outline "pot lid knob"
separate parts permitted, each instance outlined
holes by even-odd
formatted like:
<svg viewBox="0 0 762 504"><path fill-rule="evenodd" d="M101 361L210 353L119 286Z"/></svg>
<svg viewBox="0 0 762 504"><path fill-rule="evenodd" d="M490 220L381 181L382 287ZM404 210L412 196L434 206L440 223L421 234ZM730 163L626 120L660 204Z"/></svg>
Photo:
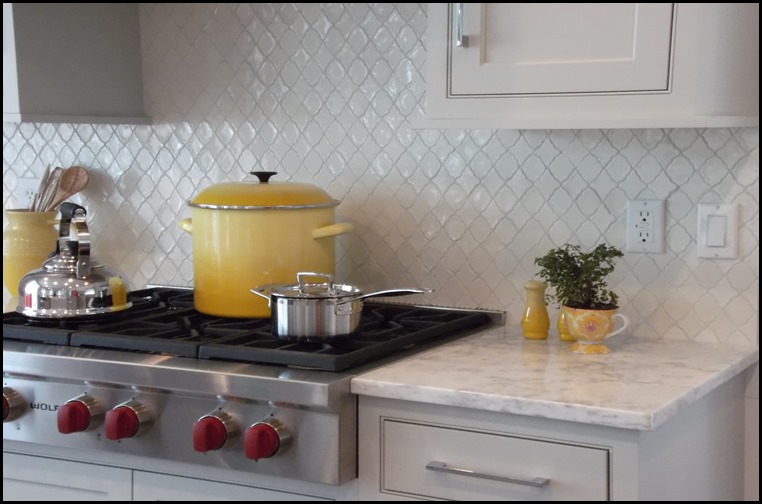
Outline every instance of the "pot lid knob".
<svg viewBox="0 0 762 504"><path fill-rule="evenodd" d="M253 175L254 175L259 179L260 183L268 183L270 178L275 175L277 174L277 172L267 171L253 171L249 173Z"/></svg>
<svg viewBox="0 0 762 504"><path fill-rule="evenodd" d="M250 172L257 177L257 181L233 182L227 182L216 184L205 189L189 202L191 207L202 208L214 210L257 210L290 209L308 209L331 208L336 206L340 203L319 187L308 183L270 181L271 177L278 172L258 171Z"/></svg>
<svg viewBox="0 0 762 504"><path fill-rule="evenodd" d="M301 294L319 293L333 295L336 293L334 289L334 276L330 274L315 272L297 272L298 289ZM307 282L308 277L317 277L323 279L323 282L316 284Z"/></svg>

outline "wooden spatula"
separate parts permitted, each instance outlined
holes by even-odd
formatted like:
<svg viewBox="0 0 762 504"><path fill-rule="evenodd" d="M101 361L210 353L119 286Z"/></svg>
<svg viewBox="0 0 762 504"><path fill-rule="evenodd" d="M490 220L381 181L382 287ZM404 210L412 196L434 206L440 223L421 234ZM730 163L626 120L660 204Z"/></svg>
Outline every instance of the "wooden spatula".
<svg viewBox="0 0 762 504"><path fill-rule="evenodd" d="M46 211L51 211L57 209L60 204L68 198L84 189L88 182L88 175L85 169L80 166L71 166L62 172L55 195L51 201L46 207Z"/></svg>

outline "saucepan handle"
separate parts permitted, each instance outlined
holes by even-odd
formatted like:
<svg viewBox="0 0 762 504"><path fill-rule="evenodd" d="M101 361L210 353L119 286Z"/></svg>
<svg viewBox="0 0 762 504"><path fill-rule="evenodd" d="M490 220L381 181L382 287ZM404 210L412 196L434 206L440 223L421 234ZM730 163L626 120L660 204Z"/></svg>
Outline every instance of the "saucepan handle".
<svg viewBox="0 0 762 504"><path fill-rule="evenodd" d="M254 294L267 300L268 302L268 308L272 307L271 306L271 293L273 285L272 284L263 285L249 290Z"/></svg>
<svg viewBox="0 0 762 504"><path fill-rule="evenodd" d="M428 294L434 292L434 289L424 288L401 288L399 289L392 289L375 292L340 300L337 304L343 304L362 300L373 297L388 297L409 295L416 294Z"/></svg>

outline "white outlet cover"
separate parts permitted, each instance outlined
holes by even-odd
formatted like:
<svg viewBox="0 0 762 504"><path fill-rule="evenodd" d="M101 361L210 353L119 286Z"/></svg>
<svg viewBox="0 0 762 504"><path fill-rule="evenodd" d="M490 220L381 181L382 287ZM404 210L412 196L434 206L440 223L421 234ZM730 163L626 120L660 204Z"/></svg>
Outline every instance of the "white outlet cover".
<svg viewBox="0 0 762 504"><path fill-rule="evenodd" d="M664 252L665 226L665 200L632 200L627 202L626 237L626 251L637 253L652 253L659 254Z"/></svg>
<svg viewBox="0 0 762 504"><path fill-rule="evenodd" d="M31 207L32 199L33 195L37 192L40 183L39 179L31 178L21 178L17 180L15 192L12 194L13 208L25 208L27 209Z"/></svg>

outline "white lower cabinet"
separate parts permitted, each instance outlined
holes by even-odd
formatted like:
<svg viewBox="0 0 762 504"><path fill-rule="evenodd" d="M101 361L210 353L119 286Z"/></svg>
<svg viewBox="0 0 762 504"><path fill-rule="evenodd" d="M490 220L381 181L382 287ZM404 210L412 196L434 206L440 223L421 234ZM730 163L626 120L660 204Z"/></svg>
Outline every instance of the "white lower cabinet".
<svg viewBox="0 0 762 504"><path fill-rule="evenodd" d="M133 500L140 501L156 500L163 501L171 500L182 501L205 501L238 500L251 501L255 500L280 501L328 500L296 493L289 493L239 485L148 472L134 471Z"/></svg>
<svg viewBox="0 0 762 504"><path fill-rule="evenodd" d="M493 499L506 500L607 500L609 496L608 481L609 451L606 447L584 446L541 439L514 436L455 427L437 426L385 418L380 422L383 439L381 458L383 479L382 488L390 492L441 499L472 500Z"/></svg>
<svg viewBox="0 0 762 504"><path fill-rule="evenodd" d="M132 470L56 459L3 452L3 501L92 501L115 500L132 500Z"/></svg>
<svg viewBox="0 0 762 504"><path fill-rule="evenodd" d="M274 490L252 486L115 467L40 456L3 452L3 501L102 501L106 500L137 501L217 501L225 500L252 501L306 501L333 500L329 497L321 497L295 491Z"/></svg>
<svg viewBox="0 0 762 504"><path fill-rule="evenodd" d="M359 500L514 500L537 501L580 500L716 500L731 501L743 499L743 445L744 419L737 413L743 409L743 382L738 376L650 430L611 427L455 406L447 406L395 399L359 396Z"/></svg>

